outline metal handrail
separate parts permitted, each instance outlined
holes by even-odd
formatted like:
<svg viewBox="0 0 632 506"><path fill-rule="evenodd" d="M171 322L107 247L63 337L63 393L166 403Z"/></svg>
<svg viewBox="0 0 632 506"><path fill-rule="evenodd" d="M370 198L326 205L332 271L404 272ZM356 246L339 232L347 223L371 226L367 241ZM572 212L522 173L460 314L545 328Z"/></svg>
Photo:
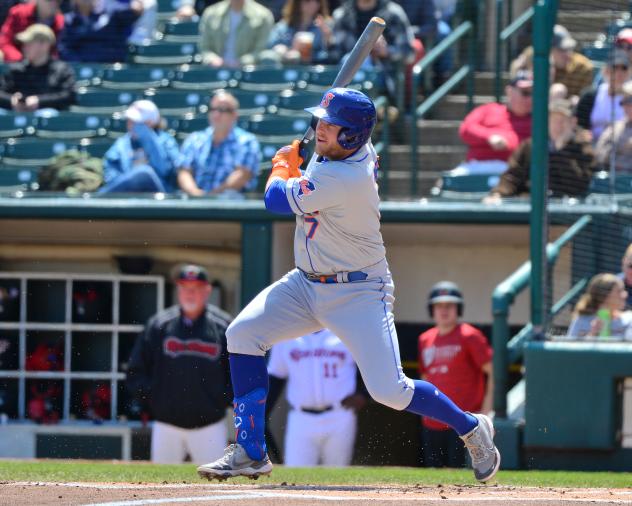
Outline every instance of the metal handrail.
<svg viewBox="0 0 632 506"><path fill-rule="evenodd" d="M535 11L534 7L530 7L514 20L506 27L502 30L503 6L506 0L496 0L496 37L495 60L495 80L494 85L496 102L500 102L502 94L501 76L502 56L502 46L506 43L513 37L518 30L531 20L534 15Z"/></svg>
<svg viewBox="0 0 632 506"><path fill-rule="evenodd" d="M526 261L517 270L497 286L492 297L493 324L492 329L492 340L494 351L493 363L494 373L494 409L498 417L505 417L507 404L506 395L508 388L508 367L510 360L519 358L520 353L515 351L516 346L523 343L534 329L526 327L512 339L511 349L508 344L510 331L508 319L510 307L517 295L529 286L531 275L531 261ZM553 266L557 260L563 247L592 222L592 216L584 215L571 226L555 241L546 246L547 266ZM567 304L585 285L580 281L551 309L559 311L561 303Z"/></svg>
<svg viewBox="0 0 632 506"><path fill-rule="evenodd" d="M411 99L411 119L412 123L411 130L411 195L415 196L417 192L418 159L417 148L418 140L417 121L421 119L459 83L467 78L468 110L472 108L474 91L474 73L476 53L475 40L475 22L468 20L462 23L447 37L437 45L419 62L413 67L412 74ZM468 48L468 63L464 65L428 97L424 101L418 108L417 103L417 93L423 75L438 58L461 39L469 35L470 41Z"/></svg>

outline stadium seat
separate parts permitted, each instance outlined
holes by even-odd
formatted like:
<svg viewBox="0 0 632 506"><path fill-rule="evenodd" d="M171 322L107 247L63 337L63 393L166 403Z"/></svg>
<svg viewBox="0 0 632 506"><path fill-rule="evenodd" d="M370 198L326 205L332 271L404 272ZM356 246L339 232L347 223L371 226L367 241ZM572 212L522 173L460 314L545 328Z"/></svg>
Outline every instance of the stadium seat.
<svg viewBox="0 0 632 506"><path fill-rule="evenodd" d="M59 115L48 117L38 117L34 119L35 135L38 137L60 139L74 139L84 137L96 137L105 135L107 124L105 118L92 114L70 113L60 113Z"/></svg>
<svg viewBox="0 0 632 506"><path fill-rule="evenodd" d="M148 90L145 94L145 98L153 101L159 109L162 116L177 116L189 113L205 112L208 107L208 95L194 91L166 89L161 89L157 90Z"/></svg>
<svg viewBox="0 0 632 506"><path fill-rule="evenodd" d="M308 91L322 93L330 88L339 70L338 66L315 66L307 74L305 88ZM349 86L361 90L373 98L381 94L383 90L381 84L383 78L380 72L376 71L372 71L358 70L354 76L352 81Z"/></svg>
<svg viewBox="0 0 632 506"><path fill-rule="evenodd" d="M40 167L46 164L55 156L60 153L77 145L77 140L40 139L34 138L25 138L21 139L10 139L1 146L0 150L3 168L33 168Z"/></svg>
<svg viewBox="0 0 632 506"><path fill-rule="evenodd" d="M200 61L199 55L197 55L197 48L195 43L177 43L161 42L147 45L131 45L129 51L129 57L133 63L155 65L174 65L187 64Z"/></svg>
<svg viewBox="0 0 632 506"><path fill-rule="evenodd" d="M167 22L163 30L163 36L162 40L166 42L191 43L196 43L199 35L199 25L198 21L182 21L180 22Z"/></svg>
<svg viewBox="0 0 632 506"><path fill-rule="evenodd" d="M608 171L599 171L593 177L589 189L590 193L608 194L611 192L610 179L610 175ZM632 193L632 175L627 175L617 174L614 183L614 193Z"/></svg>
<svg viewBox="0 0 632 506"><path fill-rule="evenodd" d="M464 174L459 169L443 172L441 177L442 185L439 192L433 189L433 194L445 198L460 198L469 197L478 199L486 195L499 181L499 175L495 173L493 174Z"/></svg>
<svg viewBox="0 0 632 506"><path fill-rule="evenodd" d="M9 190L25 189L29 183L36 181L38 170L33 168L7 167L0 165L0 189L5 191Z"/></svg>
<svg viewBox="0 0 632 506"><path fill-rule="evenodd" d="M106 67L102 64L93 64L72 62L74 63L70 63L75 73L75 86L79 87L98 86L100 83L100 79L103 72Z"/></svg>
<svg viewBox="0 0 632 506"><path fill-rule="evenodd" d="M268 115L256 115L251 118L248 125L248 129L251 133L255 134L260 141L270 143L284 144L289 143L292 139L302 136L310 124L311 118L308 113L299 114L295 117Z"/></svg>
<svg viewBox="0 0 632 506"><path fill-rule="evenodd" d="M238 85L240 89L247 90L265 92L278 92L282 90L295 87L298 82L304 78L304 70L290 67L258 67L246 68L242 71Z"/></svg>
<svg viewBox="0 0 632 506"><path fill-rule="evenodd" d="M29 114L17 114L9 113L5 115L0 115L0 138L18 137L32 133L33 129L32 124L33 120L33 116Z"/></svg>
<svg viewBox="0 0 632 506"><path fill-rule="evenodd" d="M157 0L157 4L158 20L166 20L170 19L174 17L180 5L180 0Z"/></svg>
<svg viewBox="0 0 632 506"><path fill-rule="evenodd" d="M240 116L249 116L255 114L262 114L266 112L270 106L275 105L276 97L268 93L247 91L238 89L230 91L236 97L240 104L239 111Z"/></svg>
<svg viewBox="0 0 632 506"><path fill-rule="evenodd" d="M183 65L174 75L171 80L171 87L179 89L208 91L214 89L232 87L237 85L237 75L234 70L225 68L214 68L208 67Z"/></svg>
<svg viewBox="0 0 632 506"><path fill-rule="evenodd" d="M76 104L70 107L70 112L77 112L95 114L109 114L126 109L129 104L143 96L133 91L113 90L108 90L89 88L80 88L76 95Z"/></svg>
<svg viewBox="0 0 632 506"><path fill-rule="evenodd" d="M262 171L265 170L270 170L272 164L271 160L274 156L276 152L281 146L280 144L272 142L263 141L259 141L262 156L261 167Z"/></svg>
<svg viewBox="0 0 632 506"><path fill-rule="evenodd" d="M105 138L86 138L80 140L76 147L81 151L85 151L93 157L102 158L108 149L112 146L113 142L111 139Z"/></svg>
<svg viewBox="0 0 632 506"><path fill-rule="evenodd" d="M102 88L114 89L143 90L147 88L156 88L165 87L169 85L170 72L158 67L126 66L118 65L103 71L101 81Z"/></svg>
<svg viewBox="0 0 632 506"><path fill-rule="evenodd" d="M193 117L172 119L169 123L169 128L176 132L176 138L179 140L184 140L190 133L208 128L209 122L207 115L198 115Z"/></svg>
<svg viewBox="0 0 632 506"><path fill-rule="evenodd" d="M582 48L581 52L589 59L595 62L600 62L605 63L611 55L611 47L607 44L600 43L596 44Z"/></svg>
<svg viewBox="0 0 632 506"><path fill-rule="evenodd" d="M317 106L321 99L323 93L317 92L308 92L304 90L297 91L291 90L284 90L279 95L276 104L276 114L284 116L294 116L298 113L302 113L305 108Z"/></svg>

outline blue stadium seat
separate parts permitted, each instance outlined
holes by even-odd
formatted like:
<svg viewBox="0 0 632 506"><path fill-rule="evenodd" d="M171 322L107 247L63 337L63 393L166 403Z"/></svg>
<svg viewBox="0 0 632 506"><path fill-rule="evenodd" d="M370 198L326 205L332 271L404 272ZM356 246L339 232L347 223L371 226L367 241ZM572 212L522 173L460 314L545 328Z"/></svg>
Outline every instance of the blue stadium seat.
<svg viewBox="0 0 632 506"><path fill-rule="evenodd" d="M160 42L147 45L131 45L129 51L129 58L133 63L155 65L173 65L188 64L201 61L197 51L197 47L195 43L178 43Z"/></svg>
<svg viewBox="0 0 632 506"><path fill-rule="evenodd" d="M115 89L142 90L149 88L158 88L168 86L171 72L159 67L129 66L123 66L118 64L113 67L104 70L101 79L101 84L102 88Z"/></svg>
<svg viewBox="0 0 632 506"><path fill-rule="evenodd" d="M310 125L311 117L308 113L298 114L294 117L270 115L256 115L251 118L248 125L248 130L256 135L259 140L280 145L287 144L293 139L302 136Z"/></svg>
<svg viewBox="0 0 632 506"><path fill-rule="evenodd" d="M145 94L145 98L153 101L159 109L162 116L177 116L189 113L193 114L207 110L209 98L208 94L195 91L167 89L159 89L157 90L148 90Z"/></svg>
<svg viewBox="0 0 632 506"><path fill-rule="evenodd" d="M105 117L92 114L74 113L65 113L63 112L58 115L50 117L38 117L34 119L35 135L38 137L60 139L74 139L84 137L93 137L104 136L106 133L107 122Z"/></svg>
<svg viewBox="0 0 632 506"><path fill-rule="evenodd" d="M184 118L177 118L169 121L169 128L176 132L176 138L183 141L190 133L208 128L209 122L207 115L196 115L196 116Z"/></svg>
<svg viewBox="0 0 632 506"><path fill-rule="evenodd" d="M276 104L276 114L284 116L294 116L298 113L303 113L304 108L317 106L319 104L323 94L319 92L308 92L305 90L300 90L296 91L292 90L284 90L279 95Z"/></svg>
<svg viewBox="0 0 632 506"><path fill-rule="evenodd" d="M266 92L277 92L295 87L298 82L304 79L305 70L292 67L249 67L242 70L238 85L240 89L246 90Z"/></svg>
<svg viewBox="0 0 632 506"><path fill-rule="evenodd" d="M32 124L34 119L31 114L14 114L9 112L7 115L0 115L0 138L18 137L31 134L33 130Z"/></svg>
<svg viewBox="0 0 632 506"><path fill-rule="evenodd" d="M239 102L239 112L240 116L249 116L255 114L262 114L266 112L269 107L276 104L276 96L270 93L249 91L235 89L230 92L236 97Z"/></svg>
<svg viewBox="0 0 632 506"><path fill-rule="evenodd" d="M202 66L183 65L174 75L171 80L171 87L179 89L209 91L215 89L233 87L237 85L237 80L238 74L234 70L226 68L214 68Z"/></svg>
<svg viewBox="0 0 632 506"><path fill-rule="evenodd" d="M125 109L135 100L143 97L140 94L132 91L118 90L109 90L90 88L80 88L76 95L76 104L70 107L70 112L77 112L93 114L111 114L117 111L121 111Z"/></svg>
<svg viewBox="0 0 632 506"><path fill-rule="evenodd" d="M162 40L167 42L190 43L196 43L199 35L199 21L181 21L179 22L167 22L164 27Z"/></svg>

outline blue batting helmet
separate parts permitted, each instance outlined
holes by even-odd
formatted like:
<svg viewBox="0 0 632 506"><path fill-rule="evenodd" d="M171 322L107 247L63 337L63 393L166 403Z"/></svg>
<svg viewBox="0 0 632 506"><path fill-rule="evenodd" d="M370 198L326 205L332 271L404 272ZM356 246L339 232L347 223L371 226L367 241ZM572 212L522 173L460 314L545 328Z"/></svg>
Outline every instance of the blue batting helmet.
<svg viewBox="0 0 632 506"><path fill-rule="evenodd" d="M444 302L452 302L457 304L458 317L462 316L463 312L463 306L464 302L462 293L457 284L449 281L442 281L435 284L431 289L431 291L428 297L428 311L431 318L433 314L432 306L437 303Z"/></svg>
<svg viewBox="0 0 632 506"><path fill-rule="evenodd" d="M345 149L357 149L369 140L376 123L376 109L371 99L362 92L347 88L332 88L324 94L319 106L305 109L317 118L342 127L338 136L338 143Z"/></svg>

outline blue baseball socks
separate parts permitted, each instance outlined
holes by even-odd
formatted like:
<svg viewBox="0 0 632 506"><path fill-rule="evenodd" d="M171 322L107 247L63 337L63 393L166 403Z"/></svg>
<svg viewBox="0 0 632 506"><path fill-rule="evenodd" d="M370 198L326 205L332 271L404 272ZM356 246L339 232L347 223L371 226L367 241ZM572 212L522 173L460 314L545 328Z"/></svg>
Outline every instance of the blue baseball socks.
<svg viewBox="0 0 632 506"><path fill-rule="evenodd" d="M470 414L461 410L454 402L441 392L431 383L421 380L414 380L415 387L412 400L405 410L416 414L429 417L446 424L450 426L461 436L467 434L478 425L478 420Z"/></svg>
<svg viewBox="0 0 632 506"><path fill-rule="evenodd" d="M240 354L229 354L229 358L234 395L234 407L235 439L244 449L250 458L254 460L263 460L267 452L264 433L265 425L265 406L269 385L265 357Z"/></svg>

